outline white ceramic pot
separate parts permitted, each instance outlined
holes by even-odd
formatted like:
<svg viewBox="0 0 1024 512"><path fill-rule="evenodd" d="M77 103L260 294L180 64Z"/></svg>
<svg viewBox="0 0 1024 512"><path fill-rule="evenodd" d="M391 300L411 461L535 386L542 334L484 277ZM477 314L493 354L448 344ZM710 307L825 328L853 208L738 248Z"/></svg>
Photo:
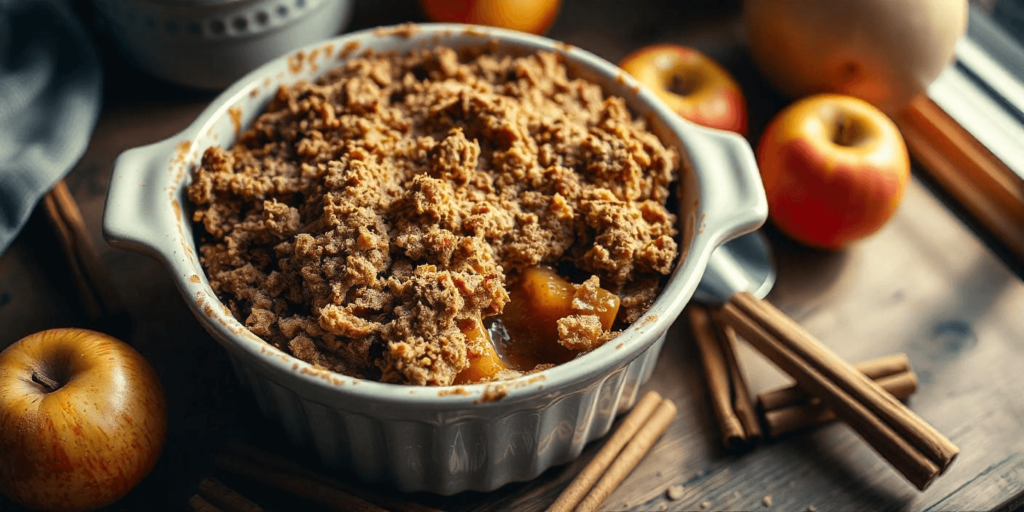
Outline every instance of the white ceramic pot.
<svg viewBox="0 0 1024 512"><path fill-rule="evenodd" d="M200 89L221 89L263 64L290 51L337 34L350 20L353 0L93 0L96 9L123 53L140 68L160 78L177 84Z"/></svg>
<svg viewBox="0 0 1024 512"><path fill-rule="evenodd" d="M505 30L459 25L423 25L410 37L401 37L382 30L355 33L311 46L292 56L280 58L247 75L222 94L185 130L170 139L123 153L115 162L103 220L104 235L113 246L149 253L166 264L190 309L216 340L226 348L242 382L252 389L264 413L282 423L294 443L311 443L328 465L347 469L370 482L385 482L403 490L450 494L468 490L489 491L510 482L532 479L548 468L575 459L587 443L607 434L616 415L632 407L640 387L650 376L667 332L695 290L712 250L722 242L759 227L767 216L767 205L750 145L736 134L703 128L681 119L619 68L585 51L539 37ZM279 84L312 79L324 73L346 47L400 52L437 43L457 48L483 45L496 40L498 52L550 51L560 53L572 74L602 85L606 93L624 97L635 114L650 120L651 129L668 145L676 147L684 159L680 185L681 259L651 310L612 341L583 356L540 373L498 383L468 385L460 389L398 385L363 380L318 369L263 342L237 321L212 292L196 254L184 190L206 146L233 144L240 126L248 126L264 108ZM496 391L508 392L501 400L485 400Z"/></svg>

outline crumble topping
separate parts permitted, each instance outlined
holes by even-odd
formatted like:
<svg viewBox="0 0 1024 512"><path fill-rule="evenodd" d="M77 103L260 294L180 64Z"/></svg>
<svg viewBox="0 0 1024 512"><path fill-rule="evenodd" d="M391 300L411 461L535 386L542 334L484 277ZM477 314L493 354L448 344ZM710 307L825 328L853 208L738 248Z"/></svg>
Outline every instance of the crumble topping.
<svg viewBox="0 0 1024 512"><path fill-rule="evenodd" d="M598 85L570 77L557 55L543 52L522 56L459 52L441 47L408 53L350 59L318 80L280 87L267 109L231 148L208 147L188 189L202 262L214 290L240 321L260 338L317 366L358 377L419 385L448 385L468 365L466 337L457 326L460 319L497 317L509 299L508 290L522 269L542 264L559 268L583 282L576 294L593 294L598 285L622 297L617 326L629 325L649 307L678 255L674 215L664 207L679 166L679 156L633 119L621 98L605 96ZM588 350L613 337L593 315L574 315L558 321L559 343L572 350Z"/></svg>

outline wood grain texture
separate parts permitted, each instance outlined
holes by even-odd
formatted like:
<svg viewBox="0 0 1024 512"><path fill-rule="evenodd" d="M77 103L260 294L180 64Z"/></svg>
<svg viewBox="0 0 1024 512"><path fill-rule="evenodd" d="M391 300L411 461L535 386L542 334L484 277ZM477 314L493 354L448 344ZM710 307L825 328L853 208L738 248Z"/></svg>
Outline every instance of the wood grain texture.
<svg viewBox="0 0 1024 512"><path fill-rule="evenodd" d="M921 382L909 406L962 449L957 462L924 493L917 492L844 425L834 424L760 446L742 455L723 454L701 379L696 353L683 320L674 324L648 389L656 390L677 405L680 414L642 462L604 504L604 510L700 510L705 501L709 509L802 511L812 504L818 511L986 510L1019 505L1024 488L1024 285L916 179L892 221L874 236L844 251L824 252L799 247L769 229L779 269L778 283L768 298L846 360L861 361L896 352L906 352ZM195 118L213 96L175 89L134 71L100 38L107 73L104 108L87 152L67 179L111 282L135 322L134 345L154 364L167 392L171 428L164 453L153 473L112 510L147 510L151 502L182 506L211 469L211 457L230 439L240 439L326 473L309 449L285 444L282 428L263 418L251 396L236 381L223 351L191 316L163 266L144 255L111 249L100 238L100 219L111 166L119 152L173 135ZM715 57L735 74L749 100L753 141L768 118L786 103L759 79L737 35L736 2L566 2L549 36L592 51L614 62L643 45L662 42L691 45ZM57 244L49 237L45 219L38 215L0 261L0 348L45 327L86 323ZM577 461L549 470L533 481L509 485L492 493L466 493L450 497L419 494L404 497L421 504L453 511L545 510L602 445L597 441ZM420 18L414 2L358 2L354 28ZM779 387L789 380L742 342L737 353L752 393ZM221 473L215 476L267 509L294 510L292 499ZM402 495L382 486L364 486L352 475L334 472L338 479L401 499ZM669 500L665 490L680 483L684 488L681 500ZM0 497L0 510L18 510ZM771 496L771 509L763 507L764 497Z"/></svg>

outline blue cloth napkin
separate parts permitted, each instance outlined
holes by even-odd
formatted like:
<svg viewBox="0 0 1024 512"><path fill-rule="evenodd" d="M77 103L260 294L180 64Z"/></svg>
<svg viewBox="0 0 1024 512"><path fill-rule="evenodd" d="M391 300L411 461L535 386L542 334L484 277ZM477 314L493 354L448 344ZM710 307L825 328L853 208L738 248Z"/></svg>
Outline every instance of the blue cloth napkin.
<svg viewBox="0 0 1024 512"><path fill-rule="evenodd" d="M0 0L0 256L7 249L42 196L73 167L85 151L98 115L101 99L101 67L90 37L68 5L58 0Z"/></svg>

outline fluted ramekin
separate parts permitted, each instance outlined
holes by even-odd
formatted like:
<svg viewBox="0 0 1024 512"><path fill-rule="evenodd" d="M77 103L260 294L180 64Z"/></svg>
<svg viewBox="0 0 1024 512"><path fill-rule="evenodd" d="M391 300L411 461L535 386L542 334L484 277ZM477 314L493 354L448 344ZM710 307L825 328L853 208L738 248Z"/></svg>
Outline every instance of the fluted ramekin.
<svg viewBox="0 0 1024 512"><path fill-rule="evenodd" d="M666 333L692 295L714 247L764 223L768 208L751 149L740 135L699 127L678 117L621 69L583 50L540 37L499 29L459 25L437 24L400 29L380 29L354 33L317 44L271 62L244 77L217 98L186 130L168 140L124 152L115 162L103 220L104 235L113 246L148 253L165 263L193 314L228 353L239 378L252 390L263 412L283 424L292 442L312 444L328 465L347 469L369 482L385 482L403 490L451 494L467 490L490 491L509 482L532 479L551 466L568 462L580 454L585 444L607 434L616 415L632 407L639 388L650 377ZM504 382L439 388L385 384L336 374L312 366L260 340L235 319L213 293L197 257L184 191L205 147L231 144L265 107L279 85L318 77L340 61L372 48L376 52L402 51L439 44L459 48L484 45L496 41L495 52L523 53L544 50L559 53L572 74L600 84L606 93L623 97L634 113L649 120L651 128L667 145L675 146L683 157L679 197L681 256L662 293L646 314L609 343L577 359L539 373Z"/></svg>

